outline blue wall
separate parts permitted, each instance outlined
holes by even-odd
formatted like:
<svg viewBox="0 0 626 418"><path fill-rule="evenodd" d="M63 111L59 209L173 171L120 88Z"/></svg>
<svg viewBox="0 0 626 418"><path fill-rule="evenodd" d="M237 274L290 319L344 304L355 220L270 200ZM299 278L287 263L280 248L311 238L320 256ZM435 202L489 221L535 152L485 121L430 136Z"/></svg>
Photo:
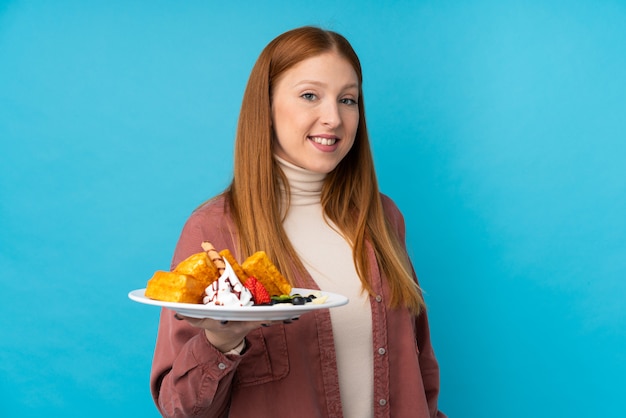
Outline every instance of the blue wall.
<svg viewBox="0 0 626 418"><path fill-rule="evenodd" d="M0 1L0 267L2 287L0 309L0 417L158 416L148 392L148 377L159 311L127 300L127 291L142 287L155 269L167 268L180 228L192 209L228 184L232 163L232 142L241 97L250 68L263 46L276 35L297 25L315 24L340 31L350 39L363 61L368 118L382 189L396 200L407 217L409 246L429 304L433 337L442 371L441 408L453 417L496 418L626 416L624 397L626 367L626 144L626 1L334 1L306 2L286 8L277 4L196 1L88 2L64 1Z"/></svg>

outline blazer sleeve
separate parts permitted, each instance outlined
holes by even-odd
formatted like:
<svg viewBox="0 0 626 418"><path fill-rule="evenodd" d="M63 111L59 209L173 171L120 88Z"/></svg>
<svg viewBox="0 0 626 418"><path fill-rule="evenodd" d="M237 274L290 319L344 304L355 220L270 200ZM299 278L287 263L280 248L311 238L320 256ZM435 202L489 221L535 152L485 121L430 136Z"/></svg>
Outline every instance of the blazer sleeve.
<svg viewBox="0 0 626 418"><path fill-rule="evenodd" d="M438 400L440 385L440 379L439 366L433 348L431 341L429 327L428 315L426 309L415 319L416 341L419 351L419 360L421 373L430 414L434 418L446 418L445 414L438 410ZM398 235L398 238L406 250L406 231L404 217L395 204L389 197L382 195L383 205L387 218ZM413 276L416 282L418 281L417 276L412 265L411 267Z"/></svg>
<svg viewBox="0 0 626 418"><path fill-rule="evenodd" d="M223 354L209 343L201 329L189 325L186 321L175 319L173 310L162 309L150 379L152 396L158 409L164 417L183 417L206 416L219 417L226 416L228 412L232 379L242 356ZM176 248L172 263L173 267L187 257L202 250L200 245L203 240L211 240L217 246L226 248L220 233L207 226L206 214L194 213L185 224Z"/></svg>

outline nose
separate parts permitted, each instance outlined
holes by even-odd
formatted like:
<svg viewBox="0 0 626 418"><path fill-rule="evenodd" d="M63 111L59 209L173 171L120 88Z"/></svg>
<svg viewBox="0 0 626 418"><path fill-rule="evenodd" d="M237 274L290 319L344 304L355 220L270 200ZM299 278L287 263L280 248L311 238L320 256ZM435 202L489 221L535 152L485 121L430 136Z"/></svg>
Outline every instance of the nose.
<svg viewBox="0 0 626 418"><path fill-rule="evenodd" d="M321 106L320 113L320 121L325 125L334 128L341 125L341 115L339 109L339 105L336 101L328 100Z"/></svg>

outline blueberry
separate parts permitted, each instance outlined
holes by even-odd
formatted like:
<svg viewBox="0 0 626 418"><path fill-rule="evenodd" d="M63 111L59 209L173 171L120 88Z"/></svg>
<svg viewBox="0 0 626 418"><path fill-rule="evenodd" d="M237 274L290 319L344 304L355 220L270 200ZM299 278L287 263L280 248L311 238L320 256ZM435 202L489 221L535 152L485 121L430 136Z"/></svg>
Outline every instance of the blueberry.
<svg viewBox="0 0 626 418"><path fill-rule="evenodd" d="M305 298L299 295L292 297L292 299L291 301L293 305L304 305L306 302Z"/></svg>

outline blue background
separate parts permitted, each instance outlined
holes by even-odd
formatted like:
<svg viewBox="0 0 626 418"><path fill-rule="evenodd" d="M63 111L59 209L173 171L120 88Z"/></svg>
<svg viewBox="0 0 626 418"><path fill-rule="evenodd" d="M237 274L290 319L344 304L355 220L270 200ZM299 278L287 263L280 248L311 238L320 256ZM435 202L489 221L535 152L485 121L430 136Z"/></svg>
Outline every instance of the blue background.
<svg viewBox="0 0 626 418"><path fill-rule="evenodd" d="M0 417L158 416L149 394L148 380L159 310L129 301L127 291L142 287L155 269L167 268L182 225L193 208L228 185L232 164L232 145L240 101L250 69L264 45L281 32L305 24L320 25L346 34L363 60L367 113L381 188L397 202L407 218L409 247L429 305L433 340L441 366L441 408L452 417L626 417L624 398L626 367L626 127L626 1L321 1L317 2L107 1L54 1L0 1L0 266L2 287L0 309Z"/></svg>

